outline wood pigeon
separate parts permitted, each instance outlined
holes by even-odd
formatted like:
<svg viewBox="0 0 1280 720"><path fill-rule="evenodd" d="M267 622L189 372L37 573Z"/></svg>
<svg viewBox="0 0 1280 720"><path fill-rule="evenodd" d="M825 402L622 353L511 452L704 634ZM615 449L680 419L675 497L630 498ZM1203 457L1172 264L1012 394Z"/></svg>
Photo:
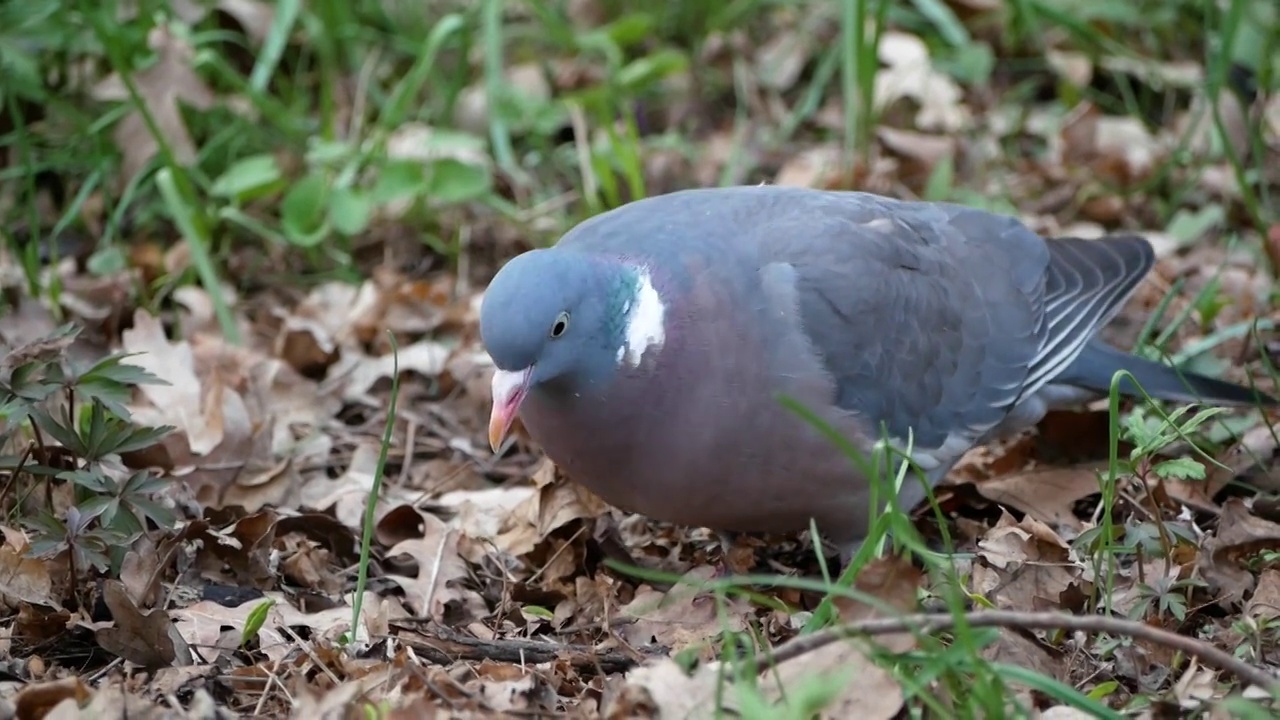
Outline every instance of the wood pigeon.
<svg viewBox="0 0 1280 720"><path fill-rule="evenodd" d="M1137 236L1044 239L1013 218L954 204L897 200L861 192L766 186L682 190L629 203L578 224L553 247L521 253L503 266L484 293L480 314L481 340L495 364L489 439L496 453L517 413L531 436L567 475L619 508L663 521L724 531L782 532L807 529L811 518L848 560L866 535L872 515L869 480L821 427L781 401L788 396L864 452L883 439L909 454L926 482L937 483L969 448L1036 424L1049 409L1105 396L1117 370L1128 370L1150 396L1172 401L1235 405L1276 402L1247 388L1143 359L1105 344L1095 333L1111 319L1155 263L1151 244ZM898 505L908 510L926 496L922 482L909 477L900 490Z"/></svg>

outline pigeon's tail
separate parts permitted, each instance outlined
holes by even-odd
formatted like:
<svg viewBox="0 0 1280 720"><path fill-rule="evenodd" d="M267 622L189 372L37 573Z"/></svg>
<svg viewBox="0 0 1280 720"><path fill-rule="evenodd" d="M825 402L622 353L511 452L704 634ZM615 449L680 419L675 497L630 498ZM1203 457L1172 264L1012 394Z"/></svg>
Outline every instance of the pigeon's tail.
<svg viewBox="0 0 1280 720"><path fill-rule="evenodd" d="M1277 399L1244 386L1179 369L1130 354L1095 340L1088 343L1078 357L1055 379L1055 383L1066 384L1109 394L1112 378L1118 370L1128 371L1147 394L1153 398L1174 402L1199 403L1214 405L1277 405ZM1129 378L1123 377L1118 386L1122 394L1133 397L1142 397Z"/></svg>

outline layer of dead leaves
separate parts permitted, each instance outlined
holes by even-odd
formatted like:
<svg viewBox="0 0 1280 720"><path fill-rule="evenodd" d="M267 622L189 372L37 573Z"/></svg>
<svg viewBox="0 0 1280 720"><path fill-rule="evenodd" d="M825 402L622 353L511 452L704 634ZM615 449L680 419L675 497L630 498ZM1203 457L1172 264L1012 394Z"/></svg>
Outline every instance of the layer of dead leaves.
<svg viewBox="0 0 1280 720"><path fill-rule="evenodd" d="M715 578L720 553L709 533L626 517L565 480L531 448L496 459L483 442L490 364L476 342L477 296L466 273L405 274L393 243L362 284L327 283L301 294L270 287L232 301L244 345L226 343L206 291L188 285L154 314L136 302L139 283L186 270L190 254L179 241L141 248L126 272L87 276L71 261L45 269L63 282L57 308L23 296L14 258L0 258L0 283L17 305L0 319L0 341L10 349L46 334L65 316L88 328L70 354L83 362L120 349L168 384L139 389L130 408L138 422L178 429L134 464L160 469L172 483L165 500L184 517L177 529L152 531L129 548L120 576L68 592L62 565L28 558L30 539L13 525L0 526L0 603L5 610L3 702L19 718L273 715L305 717L354 717L361 702L379 703L394 717L480 717L498 713L587 717L709 717L714 708L785 701L797 686L830 686L824 717L897 717L908 698L896 677L873 662L866 643L839 643L787 660L752 682L727 683L721 653L728 636L757 638L756 653L794 637L818 598L792 589L763 590L773 604L629 577L603 562L621 557L696 584ZM1053 416L1031 437L975 453L939 493L957 539L966 591L999 609L1091 612L1101 605L1226 648L1252 647L1251 661L1273 666L1280 595L1280 508L1231 485L1240 478L1275 492L1275 436L1264 425L1243 435L1204 483L1124 477L1116 517L1160 526L1161 551L1100 569L1074 542L1099 527L1098 484L1108 436L1097 409ZM644 157L651 186L716 183L727 167L755 166L771 182L917 195L945 161L975 194L1008 195L1037 230L1091 236L1115 227L1145 230L1149 199L1138 190L1189 135L1193 153L1210 153L1208 136L1193 106L1157 130L1083 102L1065 116L1051 107L1007 108L973 96L931 65L924 41L895 29L884 32L874 99L883 116L872 154L849 172L841 145L816 139L768 151L756 136L781 124L826 37L790 13L779 13L771 41L756 47L733 35L706 44L709 67L743 58L758 70L745 146L736 126L709 127L696 163L659 149ZM1185 709L1200 708L1232 688L1212 671L1143 641L1106 646L1095 638L1004 632L985 654L1089 690L1116 680L1110 704L1154 694ZM1215 282L1226 301L1217 316L1179 332L1180 343L1270 311L1257 258L1162 232L1147 232L1159 246L1160 266L1112 332L1129 341L1174 281L1184 286L1165 317L1179 316L1197 292ZM148 37L158 61L133 81L180 161L196 154L180 108L226 103L194 71L187 41L158 28ZM400 396L384 486L374 503L373 559L360 624L350 628L362 520L373 489L392 378L399 366ZM815 565L801 538L745 539L726 562L733 569L812 576ZM858 587L901 611L915 610L926 578L888 560L865 570ZM125 184L159 150L136 110L116 124ZM1200 205L1237 218L1240 188L1222 163L1211 165L1196 186ZM564 58L554 85L531 65L508 68L508 79L528 93L548 97L590 70ZM215 4L260 45L273 11L260 2L222 0ZM1061 81L1085 87L1102 68L1088 57L1055 47L1048 56ZM1175 65L1118 70L1187 88L1200 87L1199 68ZM1280 104L1266 98L1230 111L1231 129L1253 120L1280 130ZM488 110L479 84L459 98L456 124L483 127ZM1216 349L1237 379L1259 353L1243 336ZM843 131L842 107L834 100L817 111L814 130ZM1036 160L1008 161L1003 146L1040 143L1050 150ZM112 75L93 88L97 101L124 100L124 84ZM1047 718L1070 712L1027 690L1019 698ZM1275 228L1238 228L1260 247L1280 247ZM911 635L878 637L880 651L903 652L917 647ZM1001 2L955 2L966 18L1000 9ZM1182 616L1159 606L1157 589L1183 596ZM699 109L690 99L666 109L672 126ZM844 621L885 611L842 602ZM271 603L255 637L241 636L249 617ZM585 24L599 8L580 1L571 14ZM210 8L182 2L192 22Z"/></svg>

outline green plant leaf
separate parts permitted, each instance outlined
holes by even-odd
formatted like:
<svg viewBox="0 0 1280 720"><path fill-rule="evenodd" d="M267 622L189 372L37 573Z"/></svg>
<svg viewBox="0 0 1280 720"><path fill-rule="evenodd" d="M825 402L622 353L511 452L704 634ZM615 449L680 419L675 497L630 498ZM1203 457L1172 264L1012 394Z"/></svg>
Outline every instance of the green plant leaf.
<svg viewBox="0 0 1280 720"><path fill-rule="evenodd" d="M265 624L269 612L275 604L274 599L267 599L254 607L248 615L242 632L241 647L247 645L251 640L255 638Z"/></svg>
<svg viewBox="0 0 1280 720"><path fill-rule="evenodd" d="M93 469L78 469L59 472L56 477L62 480L68 481L97 493L108 493L115 489L111 479Z"/></svg>
<svg viewBox="0 0 1280 720"><path fill-rule="evenodd" d="M110 525L120 510L120 502L117 497L107 494L92 495L77 506L84 517L93 518L98 518L103 525Z"/></svg>
<svg viewBox="0 0 1280 720"><path fill-rule="evenodd" d="M211 194L218 197L234 198L240 200L270 192L283 183L283 174L274 155L264 153L243 158L235 162L214 181L210 189Z"/></svg>
<svg viewBox="0 0 1280 720"><path fill-rule="evenodd" d="M85 444L75 430L54 419L43 407L33 407L30 411L30 416L40 430L51 436L71 452L76 455L83 457L85 453Z"/></svg>
<svg viewBox="0 0 1280 720"><path fill-rule="evenodd" d="M329 221L338 232L349 236L359 234L367 229L372 213L373 205L369 195L359 190L350 188L335 188L329 204L328 213Z"/></svg>
<svg viewBox="0 0 1280 720"><path fill-rule="evenodd" d="M423 194L427 187L424 164L417 160L395 160L382 165L379 169L378 175L370 194L371 199L378 204L384 204L411 197L417 197Z"/></svg>
<svg viewBox="0 0 1280 720"><path fill-rule="evenodd" d="M322 241L326 233L325 221L330 190L328 179L316 172L305 176L290 188L285 195L281 204L282 228L287 239L296 245L307 247L315 246Z"/></svg>
<svg viewBox="0 0 1280 720"><path fill-rule="evenodd" d="M652 85L665 78L685 71L689 63L685 54L675 50L667 49L636 59L619 70L615 80L621 88L634 92Z"/></svg>
<svg viewBox="0 0 1280 720"><path fill-rule="evenodd" d="M1154 465L1152 469L1159 477L1167 479L1202 480L1206 478L1206 471L1204 465L1191 457L1182 457L1164 461Z"/></svg>
<svg viewBox="0 0 1280 720"><path fill-rule="evenodd" d="M427 194L433 201L445 203L459 203L477 199L489 193L492 186L492 177L487 167L469 164L449 157L431 163Z"/></svg>

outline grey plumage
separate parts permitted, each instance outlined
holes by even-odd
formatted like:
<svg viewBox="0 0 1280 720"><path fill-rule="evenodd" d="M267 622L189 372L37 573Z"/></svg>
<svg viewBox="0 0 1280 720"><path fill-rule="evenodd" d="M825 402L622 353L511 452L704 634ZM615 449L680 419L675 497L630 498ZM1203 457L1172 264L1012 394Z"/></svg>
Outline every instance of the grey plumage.
<svg viewBox="0 0 1280 720"><path fill-rule="evenodd" d="M497 366L494 438L506 433L507 411L519 411L530 433L568 474L618 506L664 520L725 530L789 530L807 527L810 518L847 551L866 534L868 483L821 433L777 404L780 393L796 398L855 443L867 448L884 426L897 444L912 436L915 460L934 483L972 446L1036 423L1050 407L1105 394L1116 369L1129 369L1153 397L1233 404L1272 400L1236 385L1168 368L1109 347L1095 336L1153 266L1152 247L1141 237L1044 240L1015 219L957 205L899 201L868 194L762 186L684 191L638 201L582 222L550 250L534 251L512 261L495 278L481 306L481 335ZM638 342L643 298L650 282L662 309L661 330ZM917 482L907 484L900 501L911 505L925 494ZM548 330L559 317L568 321L562 337Z"/></svg>

